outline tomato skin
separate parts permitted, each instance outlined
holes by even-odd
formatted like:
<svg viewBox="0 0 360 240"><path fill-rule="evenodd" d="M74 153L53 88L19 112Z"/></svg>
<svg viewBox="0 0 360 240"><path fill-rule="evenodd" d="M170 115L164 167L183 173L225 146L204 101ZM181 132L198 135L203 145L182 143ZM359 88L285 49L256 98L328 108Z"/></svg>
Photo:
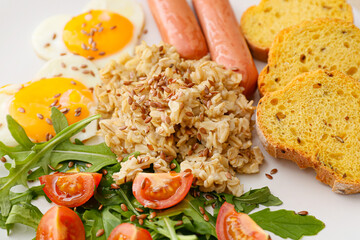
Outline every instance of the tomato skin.
<svg viewBox="0 0 360 240"><path fill-rule="evenodd" d="M108 240L152 240L152 238L149 232L145 229L137 227L135 225L128 223L124 223L120 224L115 228L113 230L110 235L109 234Z"/></svg>
<svg viewBox="0 0 360 240"><path fill-rule="evenodd" d="M238 237L251 240L266 240L270 239L269 235L250 218L250 216L244 213L240 213L236 212L234 205L225 202L221 207L217 218L216 227L216 232L219 240L232 240L239 239Z"/></svg>
<svg viewBox="0 0 360 240"><path fill-rule="evenodd" d="M95 189L99 184L103 174L95 173L56 173L54 174L41 176L39 179L41 184L45 184L43 190L50 200L58 205L69 207L75 207L80 206L85 203L93 196Z"/></svg>
<svg viewBox="0 0 360 240"><path fill-rule="evenodd" d="M189 172L183 172L179 173L172 172L168 173L139 173L134 180L132 188L135 197L143 206L154 209L163 209L171 207L175 205L184 199L189 191L192 184L193 179L193 175Z"/></svg>
<svg viewBox="0 0 360 240"><path fill-rule="evenodd" d="M79 216L75 212L70 209L66 207L60 206L55 206L48 210L45 214L41 219L37 229L36 240L85 240L85 230L82 222Z"/></svg>

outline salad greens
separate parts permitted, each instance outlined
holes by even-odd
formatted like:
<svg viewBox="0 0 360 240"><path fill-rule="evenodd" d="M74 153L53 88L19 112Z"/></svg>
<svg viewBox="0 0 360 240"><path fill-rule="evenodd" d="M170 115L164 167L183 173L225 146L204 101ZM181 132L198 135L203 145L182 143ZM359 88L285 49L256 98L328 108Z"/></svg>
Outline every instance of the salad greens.
<svg viewBox="0 0 360 240"><path fill-rule="evenodd" d="M196 240L217 240L216 229L216 220L220 208L225 201L234 205L237 212L249 213L261 206L269 207L282 205L282 201L271 193L268 187L250 190L239 197L224 193L204 193L193 187L184 200L175 206L165 210L157 211L143 207L136 199L132 193L132 182L125 183L117 188L112 187L113 182L112 175L120 170L121 166L116 162L116 156L105 143L89 146L84 145L78 140L71 144L69 139L92 121L98 119L99 115L92 116L69 126L65 117L58 109L52 108L52 122L57 135L46 143L33 143L26 135L25 131L14 119L9 116L7 118L9 130L14 138L20 145L16 147L8 147L0 142L0 157L7 156L15 161L11 164L5 162L5 166L9 171L9 175L0 179L0 227L10 231L15 223L25 224L36 229L42 215L38 208L32 205L31 201L40 196L45 196L41 186L32 187L21 193L15 193L10 191L13 186L20 185L27 186L27 181L32 181L49 172L49 165L57 171L65 172L71 169L65 162L70 160L74 162L74 166L82 171L95 172L105 169L107 173L103 177L93 197L85 204L74 209L83 221L87 239L106 240L110 233L118 224L128 222L147 229L154 240ZM249 215L261 227L283 238L299 239L305 235L315 235L324 228L324 224L313 216L300 216L291 211L283 210L271 211L267 208ZM173 170L179 173L180 167L177 161L173 159L172 163L176 166ZM97 238L96 233L101 229L105 229L105 234ZM148 217L140 221L135 218L145 213ZM127 160L130 155L139 156L140 152L134 152L122 160ZM91 163L92 167L86 167L86 163ZM37 170L29 172L32 168ZM212 208L212 213L208 212Z"/></svg>

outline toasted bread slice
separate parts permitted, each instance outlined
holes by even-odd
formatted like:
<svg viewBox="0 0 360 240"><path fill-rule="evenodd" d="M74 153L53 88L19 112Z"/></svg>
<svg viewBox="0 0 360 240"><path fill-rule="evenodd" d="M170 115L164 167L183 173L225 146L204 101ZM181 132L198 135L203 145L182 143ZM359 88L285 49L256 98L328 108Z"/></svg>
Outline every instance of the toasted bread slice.
<svg viewBox="0 0 360 240"><path fill-rule="evenodd" d="M313 167L317 173L317 179L331 186L334 192L344 194L350 194L360 192L360 87L360 82L340 72L328 72L321 69L313 72L305 73L298 76L282 89L267 95L260 100L257 109L257 131L264 146L271 156L292 160L297 163L300 168Z"/></svg>
<svg viewBox="0 0 360 240"><path fill-rule="evenodd" d="M255 58L263 61L267 61L268 51L276 35L282 30L286 28L300 23L305 20L309 21L318 18L333 18L342 19L346 21L353 22L353 15L351 6L345 2L347 0L293 0L289 1L283 0L262 0L259 5L248 8L242 16L241 21L241 27L244 34Z"/></svg>
<svg viewBox="0 0 360 240"><path fill-rule="evenodd" d="M296 76L302 73L322 69L333 71L341 71L351 76L357 80L360 80L360 29L351 23L340 20L328 19L320 19L309 22L304 22L300 25L294 26L284 30L277 35L270 50L268 64L260 73L258 81L258 85L261 95L278 90L285 86Z"/></svg>

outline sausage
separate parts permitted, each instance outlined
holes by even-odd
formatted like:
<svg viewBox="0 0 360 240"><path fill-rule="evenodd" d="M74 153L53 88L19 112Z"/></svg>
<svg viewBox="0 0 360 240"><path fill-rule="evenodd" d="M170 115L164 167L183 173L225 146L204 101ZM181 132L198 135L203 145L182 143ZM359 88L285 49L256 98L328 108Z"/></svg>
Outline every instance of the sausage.
<svg viewBox="0 0 360 240"><path fill-rule="evenodd" d="M199 59L208 54L208 50L204 36L193 12L188 4L185 0L148 0L148 4L161 34L163 41L172 45L175 46L181 57L188 59Z"/></svg>
<svg viewBox="0 0 360 240"><path fill-rule="evenodd" d="M250 97L256 89L258 74L255 64L243 35L239 27L234 13L228 0L192 0L196 12L205 35L210 52L212 60L226 67L242 74L243 81L242 79L241 86L245 87L244 94L248 97Z"/></svg>

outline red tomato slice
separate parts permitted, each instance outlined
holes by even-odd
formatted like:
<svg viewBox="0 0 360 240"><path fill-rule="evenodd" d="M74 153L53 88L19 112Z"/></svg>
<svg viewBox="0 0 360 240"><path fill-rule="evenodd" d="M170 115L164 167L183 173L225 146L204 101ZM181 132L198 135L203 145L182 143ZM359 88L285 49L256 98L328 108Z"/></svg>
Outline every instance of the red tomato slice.
<svg viewBox="0 0 360 240"><path fill-rule="evenodd" d="M170 173L141 173L137 175L133 183L132 189L135 197L140 203L146 207L154 209L161 209L168 208L175 205L185 198L192 184L193 179L193 175L189 172L185 172L179 173L172 172Z"/></svg>
<svg viewBox="0 0 360 240"><path fill-rule="evenodd" d="M234 240L238 239L261 240L266 240L271 239L268 234L264 232L264 230L255 223L247 214L243 213L237 213L233 205L226 202L221 206L217 219L216 226L216 232L219 240Z"/></svg>
<svg viewBox="0 0 360 240"><path fill-rule="evenodd" d="M50 199L50 200L58 205L69 207L75 207L80 206L89 200L93 195L96 188L99 184L102 176L102 174L94 173L55 173L57 174L47 175L41 176L39 179L41 184L45 184L43 189L45 193Z"/></svg>
<svg viewBox="0 0 360 240"><path fill-rule="evenodd" d="M48 210L45 214L41 219L37 229L36 240L85 240L85 230L82 222L79 216L75 212L70 209L66 207L60 206L55 206Z"/></svg>
<svg viewBox="0 0 360 240"><path fill-rule="evenodd" d="M152 240L152 238L149 232L145 229L137 227L135 225L128 223L123 223L114 228L107 240Z"/></svg>

